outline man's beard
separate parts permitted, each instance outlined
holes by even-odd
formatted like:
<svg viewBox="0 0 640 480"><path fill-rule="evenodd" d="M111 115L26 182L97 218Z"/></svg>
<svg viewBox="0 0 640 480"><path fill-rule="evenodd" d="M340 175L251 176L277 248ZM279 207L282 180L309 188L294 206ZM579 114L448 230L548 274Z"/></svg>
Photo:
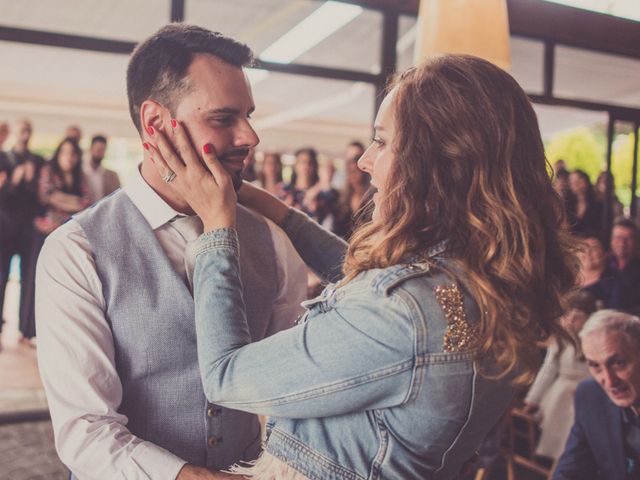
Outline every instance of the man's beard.
<svg viewBox="0 0 640 480"><path fill-rule="evenodd" d="M231 150L222 155L219 159L221 163L225 166L225 163L231 160L240 158L244 159L248 156L249 152L249 148L240 148ZM243 179L243 175L244 167L237 171L231 172L227 170L231 177L234 188L236 192L239 190L242 185Z"/></svg>
<svg viewBox="0 0 640 480"><path fill-rule="evenodd" d="M234 188L235 191L238 192L242 185L243 181L243 169L239 172L231 174L231 176Z"/></svg>

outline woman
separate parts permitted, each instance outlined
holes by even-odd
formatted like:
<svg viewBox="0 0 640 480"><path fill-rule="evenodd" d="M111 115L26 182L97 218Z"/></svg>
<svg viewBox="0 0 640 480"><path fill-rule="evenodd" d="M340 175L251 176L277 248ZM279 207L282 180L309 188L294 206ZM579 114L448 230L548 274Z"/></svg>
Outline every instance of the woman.
<svg viewBox="0 0 640 480"><path fill-rule="evenodd" d="M354 216L360 209L364 202L365 195L369 187L369 177L365 172L360 170L357 165L358 158L351 158L346 161L346 180L345 185L340 193L336 215L332 231L337 235L346 240L349 239L353 231L355 221Z"/></svg>
<svg viewBox="0 0 640 480"><path fill-rule="evenodd" d="M258 182L259 186L271 194L279 198L284 198L285 194L282 173L282 167L281 154L274 152L266 152L263 156L262 167L258 176Z"/></svg>
<svg viewBox="0 0 640 480"><path fill-rule="evenodd" d="M549 181L536 117L525 93L508 74L482 59L464 56L444 56L403 73L392 86L377 115L373 140L358 165L371 176L374 188L372 219L358 228L348 245L305 216L248 184L240 189L240 200L281 225L306 263L330 284L320 296L306 303L307 310L296 327L251 344L238 276L238 253L235 223L236 198L231 179L206 144L200 151L212 175L208 175L196 152L185 152L182 162L164 136L157 136L158 147L150 149L161 176L170 168L178 175L171 184L201 217L206 232L197 245L194 291L199 358L205 392L211 401L232 408L273 416L265 452L254 466L238 470L257 479L410 479L452 478L509 406L516 385L531 380L539 364L535 341L560 332L561 297L574 281L574 261L566 234L560 230L563 208ZM186 143L184 128L178 122L173 140Z"/></svg>
<svg viewBox="0 0 640 480"><path fill-rule="evenodd" d="M603 238L602 215L603 212L601 204L596 197L593 187L587 174L581 170L576 170L570 173L569 180L569 186L574 197L573 210L571 216L573 220L571 227L573 233L581 236L594 235Z"/></svg>
<svg viewBox="0 0 640 480"><path fill-rule="evenodd" d="M622 204L615 193L615 183L613 175L609 172L603 170L598 176L595 184L594 191L596 198L602 206L607 205L607 194L610 198L608 205L608 221L612 223L616 219L624 215L624 209Z"/></svg>
<svg viewBox="0 0 640 480"><path fill-rule="evenodd" d="M318 192L313 188L319 181L319 166L316 149L311 148L303 148L295 151L295 161L290 183L284 185L285 195L284 201L289 205L299 209L310 215L315 214L314 205L315 198Z"/></svg>
<svg viewBox="0 0 640 480"><path fill-rule="evenodd" d="M87 207L90 202L90 195L82 169L82 152L76 140L71 138L65 138L57 147L50 161L42 167L38 188L38 197L43 209L42 213L35 218L34 222L35 234L33 246L33 258L37 257L47 235L69 219L71 215L80 211ZM22 292L27 299L22 305L20 315L20 329L25 339L30 339L35 336L35 261L27 273Z"/></svg>
<svg viewBox="0 0 640 480"><path fill-rule="evenodd" d="M589 377L589 371L583 356L572 344L561 345L554 339L548 349L542 366L525 399L525 409L531 413L536 413L540 421L541 434L535 454L557 459L562 455L573 421L574 394L578 384ZM595 298L585 291L579 291L572 295L568 302L568 311L561 319L564 329L574 338L574 343L578 345L578 334L591 314L596 310Z"/></svg>

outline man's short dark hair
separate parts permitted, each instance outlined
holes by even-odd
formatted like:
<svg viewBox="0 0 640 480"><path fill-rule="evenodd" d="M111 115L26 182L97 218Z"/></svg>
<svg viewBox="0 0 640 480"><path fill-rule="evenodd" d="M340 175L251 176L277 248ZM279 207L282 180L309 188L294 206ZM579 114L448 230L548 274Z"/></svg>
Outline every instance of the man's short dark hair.
<svg viewBox="0 0 640 480"><path fill-rule="evenodd" d="M136 47L129 62L127 73L127 90L130 114L138 131L142 132L140 121L140 106L146 100L153 99L173 112L182 96L189 91L190 87L185 77L194 55L202 53L213 55L234 66L241 67L250 65L253 60L253 53L247 46L221 34L197 26L178 23L173 23L164 27Z"/></svg>
<svg viewBox="0 0 640 480"><path fill-rule="evenodd" d="M94 135L91 140L91 146L92 146L96 143L102 143L107 144L107 138L103 135L97 134L99 135Z"/></svg>
<svg viewBox="0 0 640 480"><path fill-rule="evenodd" d="M636 236L638 232L638 228L635 222L631 219L627 217L620 217L614 221L613 227L623 227L631 230Z"/></svg>

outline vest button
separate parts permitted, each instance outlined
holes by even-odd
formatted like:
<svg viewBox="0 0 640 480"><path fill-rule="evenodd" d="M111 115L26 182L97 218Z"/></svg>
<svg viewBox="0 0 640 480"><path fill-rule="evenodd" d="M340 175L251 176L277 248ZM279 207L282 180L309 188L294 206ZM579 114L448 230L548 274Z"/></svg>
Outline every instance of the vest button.
<svg viewBox="0 0 640 480"><path fill-rule="evenodd" d="M207 445L210 447L213 447L221 443L222 443L222 438L209 437L207 441Z"/></svg>
<svg viewBox="0 0 640 480"><path fill-rule="evenodd" d="M217 416L221 413L221 409L210 406L210 407L207 408L207 416L209 417L213 417Z"/></svg>

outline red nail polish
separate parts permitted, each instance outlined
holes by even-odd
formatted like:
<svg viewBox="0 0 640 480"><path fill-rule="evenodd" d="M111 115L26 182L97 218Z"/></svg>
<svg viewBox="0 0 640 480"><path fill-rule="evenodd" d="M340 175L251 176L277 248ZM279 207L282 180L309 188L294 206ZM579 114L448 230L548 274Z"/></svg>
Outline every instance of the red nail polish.
<svg viewBox="0 0 640 480"><path fill-rule="evenodd" d="M154 128L152 126L148 126L147 128L147 132L151 135L154 135Z"/></svg>
<svg viewBox="0 0 640 480"><path fill-rule="evenodd" d="M212 149L210 144L205 144L203 147L203 152L207 154L211 153Z"/></svg>
<svg viewBox="0 0 640 480"><path fill-rule="evenodd" d="M149 150L150 148L148 143L144 142L143 145L143 146L145 150Z"/></svg>
<svg viewBox="0 0 640 480"><path fill-rule="evenodd" d="M175 119L171 119L171 124L174 129L177 128L177 121Z"/></svg>

